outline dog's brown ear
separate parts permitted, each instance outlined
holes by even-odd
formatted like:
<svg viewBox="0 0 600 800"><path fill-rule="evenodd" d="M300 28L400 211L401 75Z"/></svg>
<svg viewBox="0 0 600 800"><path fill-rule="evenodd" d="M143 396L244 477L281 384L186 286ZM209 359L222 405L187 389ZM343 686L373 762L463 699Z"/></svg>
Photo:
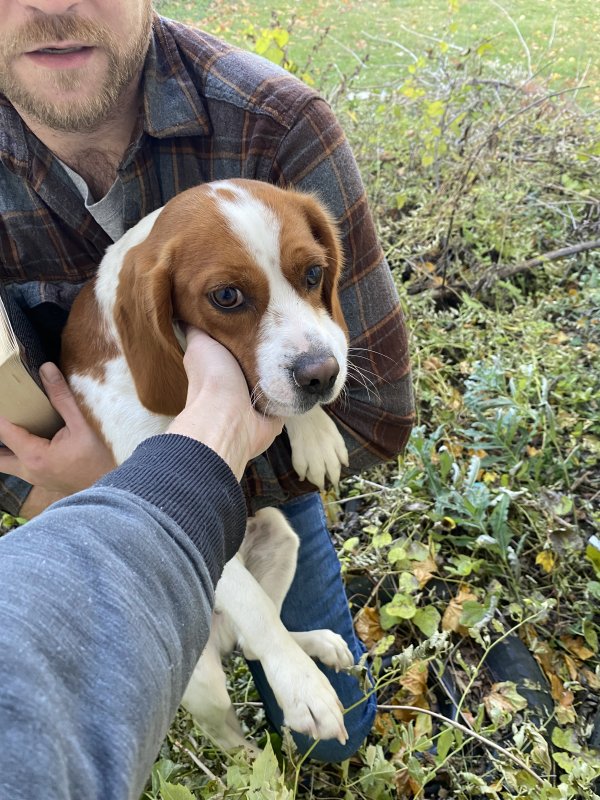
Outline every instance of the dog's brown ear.
<svg viewBox="0 0 600 800"><path fill-rule="evenodd" d="M187 379L183 365L183 353L173 331L171 264L171 253L167 247L157 253L156 242L145 241L128 251L123 261L117 293L114 316L126 359L134 380L138 396L143 406L154 413L174 416L182 410L185 404L187 388Z"/></svg>
<svg viewBox="0 0 600 800"><path fill-rule="evenodd" d="M327 210L313 197L306 194L303 198L306 217L309 223L314 238L326 249L328 261L328 267L325 271L325 276L323 286L323 299L333 319L347 335L347 329L338 295L338 285L343 265L342 252L337 225Z"/></svg>

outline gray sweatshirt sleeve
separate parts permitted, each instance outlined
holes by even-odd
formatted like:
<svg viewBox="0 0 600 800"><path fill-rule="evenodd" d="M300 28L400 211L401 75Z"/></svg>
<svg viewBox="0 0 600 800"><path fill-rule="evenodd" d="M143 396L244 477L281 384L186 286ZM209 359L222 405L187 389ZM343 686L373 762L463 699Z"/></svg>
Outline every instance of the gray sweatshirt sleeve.
<svg viewBox="0 0 600 800"><path fill-rule="evenodd" d="M183 436L163 435L144 442L127 462L90 489L56 504L37 518L0 539L0 798L68 800L137 800L208 635L214 587L224 564L239 547L245 527L245 509L240 487L226 464L211 449Z"/></svg>

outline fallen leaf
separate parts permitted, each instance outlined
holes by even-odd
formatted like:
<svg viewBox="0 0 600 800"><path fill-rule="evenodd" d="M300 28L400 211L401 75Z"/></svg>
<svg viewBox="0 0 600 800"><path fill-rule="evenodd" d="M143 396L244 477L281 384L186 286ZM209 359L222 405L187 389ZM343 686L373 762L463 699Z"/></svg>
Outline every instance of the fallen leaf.
<svg viewBox="0 0 600 800"><path fill-rule="evenodd" d="M568 651L584 661L594 656L595 654L593 650L586 646L585 640L581 637L569 637L565 636L561 637L561 641Z"/></svg>
<svg viewBox="0 0 600 800"><path fill-rule="evenodd" d="M420 589L421 588L426 585L431 578L438 572L435 560L430 556L429 556L422 561L414 562L412 565L412 572L419 584Z"/></svg>
<svg viewBox="0 0 600 800"><path fill-rule="evenodd" d="M386 635L379 622L379 614L376 608L366 606L360 611L355 620L354 625L357 634L361 640L369 650L372 648Z"/></svg>
<svg viewBox="0 0 600 800"><path fill-rule="evenodd" d="M519 694L515 683L510 681L505 681L493 684L490 692L483 698L484 705L487 713L490 719L493 723L501 726L508 723L516 712L527 707L527 700Z"/></svg>
<svg viewBox="0 0 600 800"><path fill-rule="evenodd" d="M463 603L468 600L477 601L476 595L466 585L460 587L457 595L451 599L443 614L442 621L442 630L445 631L459 632L466 635L466 629L460 623L461 616L463 612Z"/></svg>
<svg viewBox="0 0 600 800"><path fill-rule="evenodd" d="M535 561L536 564L541 566L546 573L550 573L554 567L555 561L555 554L550 550L542 550L537 554Z"/></svg>
<svg viewBox="0 0 600 800"><path fill-rule="evenodd" d="M426 661L418 661L413 664L399 680L400 685L410 693L413 698L418 698L426 695L427 689L428 668Z"/></svg>

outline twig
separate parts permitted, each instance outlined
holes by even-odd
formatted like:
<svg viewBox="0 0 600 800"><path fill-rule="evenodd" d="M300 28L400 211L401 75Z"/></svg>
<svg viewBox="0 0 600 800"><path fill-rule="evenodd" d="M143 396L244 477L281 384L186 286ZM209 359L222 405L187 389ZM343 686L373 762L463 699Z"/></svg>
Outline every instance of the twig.
<svg viewBox="0 0 600 800"><path fill-rule="evenodd" d="M357 61L361 68L366 67L366 62L353 50L335 37L330 33L329 37L335 44L343 49L353 57Z"/></svg>
<svg viewBox="0 0 600 800"><path fill-rule="evenodd" d="M410 28L404 24L400 24L399 27L407 32L417 37L421 38L441 44L442 43L447 44L449 48L459 51L463 49L459 46L452 43L446 42L444 40L434 36L426 34Z"/></svg>
<svg viewBox="0 0 600 800"><path fill-rule="evenodd" d="M528 68L528 76L531 77L532 73L532 67L531 54L528 46L522 34L518 25L509 13L500 3L495 0L488 0L505 15L513 26L525 52Z"/></svg>
<svg viewBox="0 0 600 800"><path fill-rule="evenodd" d="M533 777L539 785L544 786L544 780L524 762L507 749L462 724L430 710L408 705L377 705L377 710L392 711L411 711L417 713L422 713L439 720L459 730L470 737L474 738L485 745L500 752L515 763Z"/></svg>
<svg viewBox="0 0 600 800"><path fill-rule="evenodd" d="M362 35L366 38L377 42L386 44L387 45L391 45L396 48L410 56L414 62L418 61L418 56L406 46L394 40L388 39L382 39L382 37L370 34L366 31L362 31Z"/></svg>
<svg viewBox="0 0 600 800"><path fill-rule="evenodd" d="M472 290L476 292L489 287L493 281L510 277L537 267L546 263L569 257L585 251L596 249L600 249L600 239L596 239L549 252L540 256L526 261L516 265L501 267L488 270L484 276L477 281Z"/></svg>
<svg viewBox="0 0 600 800"><path fill-rule="evenodd" d="M215 781L222 789L226 789L226 787L222 780L211 771L193 752L178 741L174 741L174 747L188 755L198 768L210 779Z"/></svg>

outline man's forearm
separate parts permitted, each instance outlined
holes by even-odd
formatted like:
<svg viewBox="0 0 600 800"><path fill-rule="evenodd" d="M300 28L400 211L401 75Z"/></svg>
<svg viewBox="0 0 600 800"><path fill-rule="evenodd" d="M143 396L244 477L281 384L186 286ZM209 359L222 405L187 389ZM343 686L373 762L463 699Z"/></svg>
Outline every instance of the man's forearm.
<svg viewBox="0 0 600 800"><path fill-rule="evenodd" d="M225 561L234 553L244 532L245 512L239 487L227 466L205 446L179 436L161 436L142 444L131 459L91 489L62 501L31 522L0 540L0 676L0 795L14 798L138 798L209 631L213 589ZM35 758L23 760L35 741Z"/></svg>

